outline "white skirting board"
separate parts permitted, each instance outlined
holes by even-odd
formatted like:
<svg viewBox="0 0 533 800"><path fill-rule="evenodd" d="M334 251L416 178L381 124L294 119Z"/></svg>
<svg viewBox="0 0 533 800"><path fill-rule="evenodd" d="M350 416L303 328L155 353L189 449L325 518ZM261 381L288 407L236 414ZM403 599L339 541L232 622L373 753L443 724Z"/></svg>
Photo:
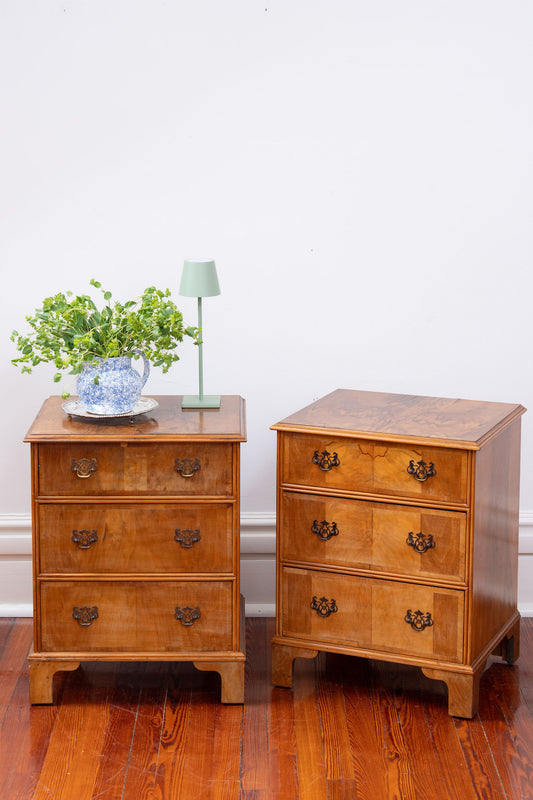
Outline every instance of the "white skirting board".
<svg viewBox="0 0 533 800"><path fill-rule="evenodd" d="M275 616L275 513L260 513L243 513L241 517L241 591L246 599L246 616ZM29 515L16 514L0 515L0 617L32 616L31 543L31 521ZM533 616L533 510L520 513L519 576L518 606L522 616Z"/></svg>

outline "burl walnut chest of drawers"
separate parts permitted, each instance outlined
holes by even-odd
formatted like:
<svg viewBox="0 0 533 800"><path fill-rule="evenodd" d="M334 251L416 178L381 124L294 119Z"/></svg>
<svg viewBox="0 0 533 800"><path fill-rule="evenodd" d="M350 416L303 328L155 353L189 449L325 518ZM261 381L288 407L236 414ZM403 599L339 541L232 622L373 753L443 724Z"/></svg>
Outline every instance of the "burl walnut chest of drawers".
<svg viewBox="0 0 533 800"><path fill-rule="evenodd" d="M519 615L517 608L518 521L521 405L516 405L354 391L338 390L273 426L278 437L277 621L272 650L274 684L291 687L294 657L315 657L319 651L329 651L419 666L426 676L446 682L450 715L471 718L477 711L480 677L492 653L512 663L519 651Z"/></svg>
<svg viewBox="0 0 533 800"><path fill-rule="evenodd" d="M245 440L244 400L236 396L223 396L220 410L181 410L181 397L160 396L157 408L145 415L109 420L90 420L66 416L58 396L47 399L25 439L31 443L33 507L34 647L30 659L30 702L51 704L53 675L58 671L76 669L82 661L192 661L200 670L213 670L221 675L221 702L243 702L244 690L243 604L239 588L239 443Z"/></svg>

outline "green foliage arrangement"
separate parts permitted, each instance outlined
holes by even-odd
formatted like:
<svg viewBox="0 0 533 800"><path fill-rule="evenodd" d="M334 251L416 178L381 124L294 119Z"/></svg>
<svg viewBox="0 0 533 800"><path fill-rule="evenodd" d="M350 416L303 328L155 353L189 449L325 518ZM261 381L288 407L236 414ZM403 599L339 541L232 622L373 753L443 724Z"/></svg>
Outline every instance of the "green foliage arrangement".
<svg viewBox="0 0 533 800"><path fill-rule="evenodd" d="M186 335L198 343L199 330L194 327L184 327L182 314L170 298L170 289L163 291L152 286L145 289L140 298L122 303L116 301L111 305L112 293L103 289L99 281L92 279L89 284L102 291L105 305L100 309L89 295L74 295L70 291L46 298L33 315L25 318L32 330L25 336L13 331L11 338L21 355L11 360L13 365L21 366L21 373L32 373L32 368L41 363L54 363L58 371L52 379L58 383L64 370L75 376L82 371L84 363L97 363L97 358L132 356L135 350L141 350L152 364L167 372L172 364L180 359L175 350Z"/></svg>

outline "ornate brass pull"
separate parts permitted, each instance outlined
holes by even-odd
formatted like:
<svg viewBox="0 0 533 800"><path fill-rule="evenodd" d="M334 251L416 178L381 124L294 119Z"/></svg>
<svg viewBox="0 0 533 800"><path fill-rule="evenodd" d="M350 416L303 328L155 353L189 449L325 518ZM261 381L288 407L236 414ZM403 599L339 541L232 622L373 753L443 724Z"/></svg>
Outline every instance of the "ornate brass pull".
<svg viewBox="0 0 533 800"><path fill-rule="evenodd" d="M425 553L429 549L435 548L435 542L432 535L430 534L426 536L421 532L415 535L413 532L410 532L406 540L407 545L413 547L414 551L420 553Z"/></svg>
<svg viewBox="0 0 533 800"><path fill-rule="evenodd" d="M326 450L319 454L318 450L315 450L312 460L312 463L317 465L322 471L328 471L340 465L340 461L336 452L331 454Z"/></svg>
<svg viewBox="0 0 533 800"><path fill-rule="evenodd" d="M313 596L312 602L310 606L312 610L316 611L319 616L324 617L329 617L333 613L337 612L338 608L334 599L329 600L325 597L317 598L317 596Z"/></svg>
<svg viewBox="0 0 533 800"><path fill-rule="evenodd" d="M200 610L198 606L192 607L181 607L177 606L175 610L175 618L180 621L182 625L187 626L192 626L196 620L198 620L201 616Z"/></svg>
<svg viewBox="0 0 533 800"><path fill-rule="evenodd" d="M79 530L75 529L72 533L72 541L77 544L80 549L90 549L92 545L98 541L97 531L94 528L91 532L87 529L83 529Z"/></svg>
<svg viewBox="0 0 533 800"><path fill-rule="evenodd" d="M437 475L433 462L426 463L422 460L415 463L413 459L411 459L407 468L407 472L420 482L424 482L429 478Z"/></svg>
<svg viewBox="0 0 533 800"><path fill-rule="evenodd" d="M312 530L312 533L316 534L321 541L326 541L339 534L338 528L335 522L329 523L325 520L319 523L318 520L314 520L311 530Z"/></svg>
<svg viewBox="0 0 533 800"><path fill-rule="evenodd" d="M183 459L175 459L175 469L182 477L187 478L191 478L201 467L200 463L199 458L185 458Z"/></svg>
<svg viewBox="0 0 533 800"><path fill-rule="evenodd" d="M413 612L409 608L404 618L405 622L411 625L413 630L419 632L423 631L425 628L434 625L433 620L429 612L425 614L420 610Z"/></svg>
<svg viewBox="0 0 533 800"><path fill-rule="evenodd" d="M191 530L193 529L175 529L175 533L174 537L175 541L180 543L183 548L192 548L195 543L201 540L200 529Z"/></svg>
<svg viewBox="0 0 533 800"><path fill-rule="evenodd" d="M78 477L83 479L88 478L96 471L98 466L96 458L89 459L85 458L73 459L72 462L71 471L75 473Z"/></svg>
<svg viewBox="0 0 533 800"><path fill-rule="evenodd" d="M73 607L73 612L72 617L82 626L90 626L94 620L98 618L98 610L97 606L90 607L86 606L79 608L81 607Z"/></svg>

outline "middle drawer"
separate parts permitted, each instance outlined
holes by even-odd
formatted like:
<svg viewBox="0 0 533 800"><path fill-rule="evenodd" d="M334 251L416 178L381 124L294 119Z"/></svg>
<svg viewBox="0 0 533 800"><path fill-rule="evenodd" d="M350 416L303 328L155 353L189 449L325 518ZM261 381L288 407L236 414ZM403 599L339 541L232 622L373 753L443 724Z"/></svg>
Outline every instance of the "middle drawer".
<svg viewBox="0 0 533 800"><path fill-rule="evenodd" d="M61 504L49 503L38 505L39 573L212 573L233 571L233 505L229 503L164 504L88 503Z"/></svg>
<svg viewBox="0 0 533 800"><path fill-rule="evenodd" d="M280 528L281 559L289 561L405 575L421 578L465 582L466 534L466 513L339 498L287 491L282 492Z"/></svg>

